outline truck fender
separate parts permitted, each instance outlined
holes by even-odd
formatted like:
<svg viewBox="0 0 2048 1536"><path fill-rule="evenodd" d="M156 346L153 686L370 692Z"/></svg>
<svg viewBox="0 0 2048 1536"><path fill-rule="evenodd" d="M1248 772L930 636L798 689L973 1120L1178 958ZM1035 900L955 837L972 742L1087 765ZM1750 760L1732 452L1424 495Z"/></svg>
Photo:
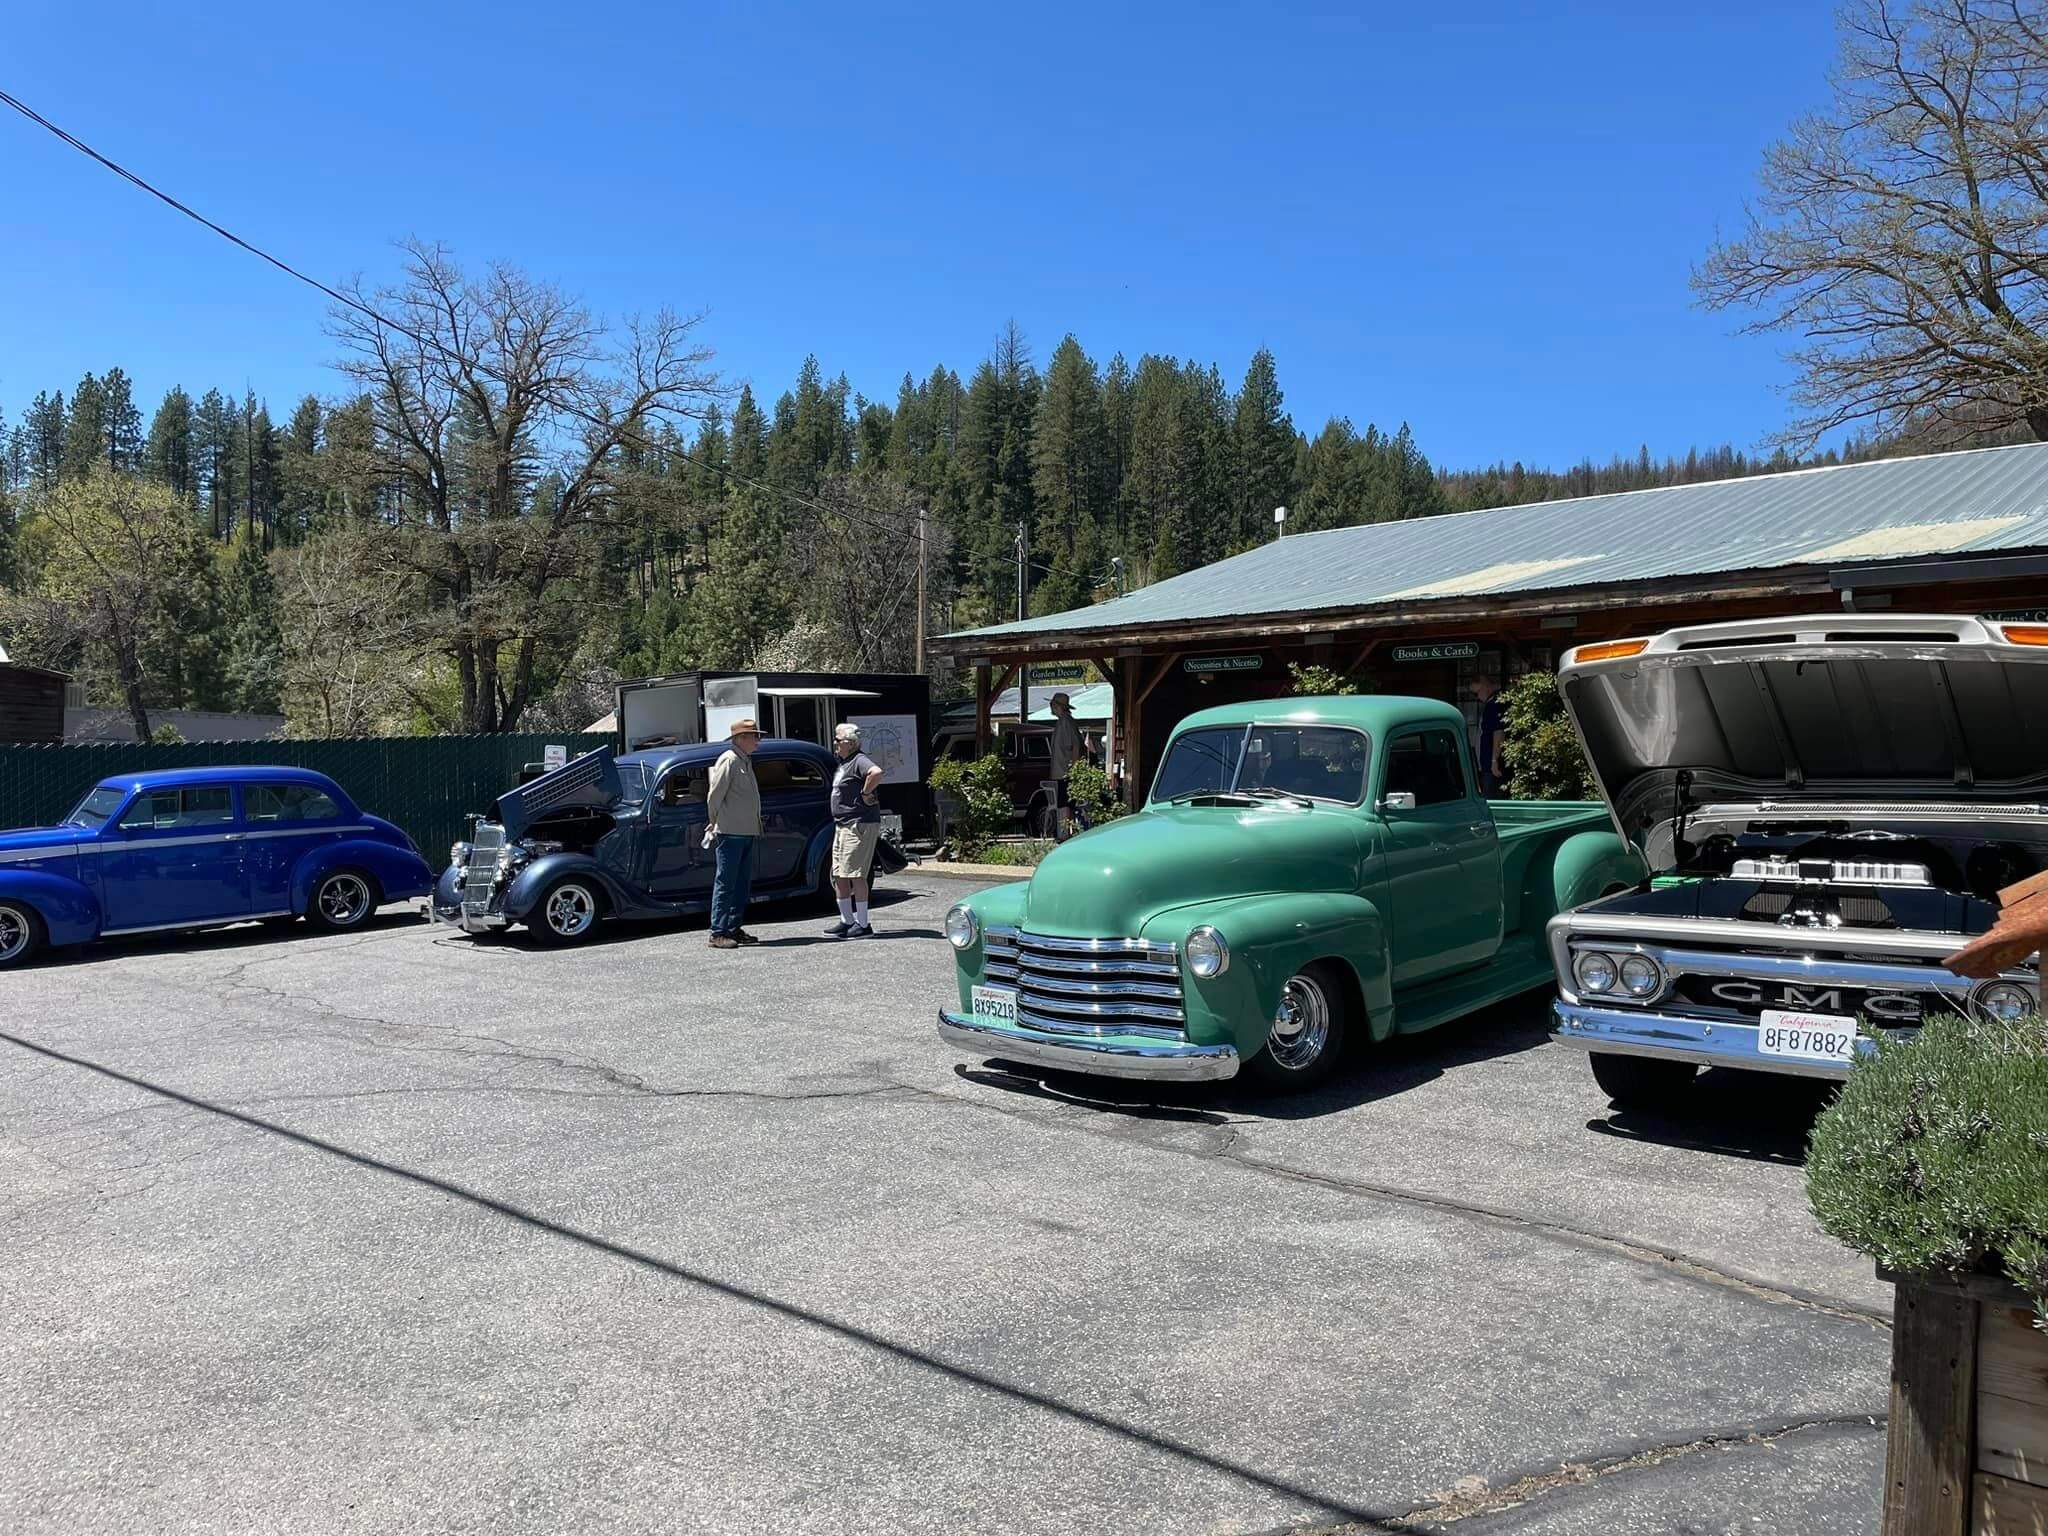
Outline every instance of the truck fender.
<svg viewBox="0 0 2048 1536"><path fill-rule="evenodd" d="M98 899L86 885L70 877L39 870L0 870L0 900L13 900L32 907L43 923L51 946L85 944L98 936L103 922Z"/></svg>
<svg viewBox="0 0 2048 1536"><path fill-rule="evenodd" d="M1202 1043L1232 1041L1245 1057L1263 1047L1286 981L1312 962L1328 959L1345 967L1356 984L1366 1032L1375 1043L1391 1036L1394 1022L1388 926L1377 904L1361 896L1340 892L1280 893L1247 898L1233 897L1172 908L1147 922L1143 936L1156 942L1182 943L1190 930L1206 923L1223 935L1231 962L1221 976L1201 981L1183 970L1182 987L1189 1037Z"/></svg>
<svg viewBox="0 0 2048 1536"><path fill-rule="evenodd" d="M547 888L560 878L572 874L581 875L600 887L605 897L609 916L638 908L644 904L624 888L591 855L564 850L543 855L529 863L514 876L505 893L502 907L506 917L513 922L525 921Z"/></svg>
<svg viewBox="0 0 2048 1536"><path fill-rule="evenodd" d="M376 879L385 901L405 900L429 893L434 883L432 872L417 853L384 842L357 838L323 845L307 852L293 870L290 892L291 910L301 916L309 912L313 893L325 876L340 868L361 869Z"/></svg>
<svg viewBox="0 0 2048 1536"><path fill-rule="evenodd" d="M1646 877L1647 868L1638 852L1610 829L1580 831L1567 839L1557 848L1548 871L1547 889L1525 890L1524 928L1540 937L1549 917L1579 906L1617 889L1632 889Z"/></svg>

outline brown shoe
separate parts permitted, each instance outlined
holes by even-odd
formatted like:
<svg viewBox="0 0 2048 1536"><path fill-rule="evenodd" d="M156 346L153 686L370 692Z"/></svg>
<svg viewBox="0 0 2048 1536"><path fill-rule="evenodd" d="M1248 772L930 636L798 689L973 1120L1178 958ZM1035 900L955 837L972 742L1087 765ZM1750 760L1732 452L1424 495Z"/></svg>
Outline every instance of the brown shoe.
<svg viewBox="0 0 2048 1536"><path fill-rule="evenodd" d="M732 950L740 947L738 941L729 935L715 934L710 937L709 946L714 949Z"/></svg>

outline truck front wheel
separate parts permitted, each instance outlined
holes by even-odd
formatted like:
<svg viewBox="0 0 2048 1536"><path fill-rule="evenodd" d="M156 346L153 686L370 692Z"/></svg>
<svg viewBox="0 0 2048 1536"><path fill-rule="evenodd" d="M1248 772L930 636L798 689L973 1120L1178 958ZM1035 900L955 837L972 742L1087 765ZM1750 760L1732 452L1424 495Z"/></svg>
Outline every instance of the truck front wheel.
<svg viewBox="0 0 2048 1536"><path fill-rule="evenodd" d="M1588 1057L1595 1082L1619 1109L1658 1110L1671 1108L1698 1073L1695 1063L1639 1056L1594 1052Z"/></svg>
<svg viewBox="0 0 2048 1536"><path fill-rule="evenodd" d="M1321 1085L1336 1071L1346 1043L1350 1011L1349 992L1330 962L1316 962L1287 980L1264 1047L1249 1063L1252 1078L1269 1088L1299 1091Z"/></svg>

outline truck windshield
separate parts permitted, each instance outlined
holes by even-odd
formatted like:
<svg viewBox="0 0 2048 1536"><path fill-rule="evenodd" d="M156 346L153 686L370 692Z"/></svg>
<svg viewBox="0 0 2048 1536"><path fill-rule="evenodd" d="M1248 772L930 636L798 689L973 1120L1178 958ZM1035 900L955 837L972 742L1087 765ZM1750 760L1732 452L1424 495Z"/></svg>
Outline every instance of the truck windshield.
<svg viewBox="0 0 2048 1536"><path fill-rule="evenodd" d="M1364 733L1345 727L1278 725L1199 728L1177 736L1159 773L1151 800L1158 803L1210 794L1230 794L1247 796L1281 795L1359 804L1364 798L1368 742Z"/></svg>
<svg viewBox="0 0 2048 1536"><path fill-rule="evenodd" d="M98 829L120 806L123 799L123 791L102 785L90 791L66 819L65 825Z"/></svg>

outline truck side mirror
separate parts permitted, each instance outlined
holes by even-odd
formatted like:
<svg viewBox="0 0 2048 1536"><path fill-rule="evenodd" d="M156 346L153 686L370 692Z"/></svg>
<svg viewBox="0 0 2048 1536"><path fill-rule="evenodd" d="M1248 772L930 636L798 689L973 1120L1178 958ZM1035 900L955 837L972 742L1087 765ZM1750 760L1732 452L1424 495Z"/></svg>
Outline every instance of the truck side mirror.
<svg viewBox="0 0 2048 1536"><path fill-rule="evenodd" d="M1391 791L1380 797L1376 808L1382 814L1414 811L1417 807L1417 798L1415 793L1406 791Z"/></svg>

